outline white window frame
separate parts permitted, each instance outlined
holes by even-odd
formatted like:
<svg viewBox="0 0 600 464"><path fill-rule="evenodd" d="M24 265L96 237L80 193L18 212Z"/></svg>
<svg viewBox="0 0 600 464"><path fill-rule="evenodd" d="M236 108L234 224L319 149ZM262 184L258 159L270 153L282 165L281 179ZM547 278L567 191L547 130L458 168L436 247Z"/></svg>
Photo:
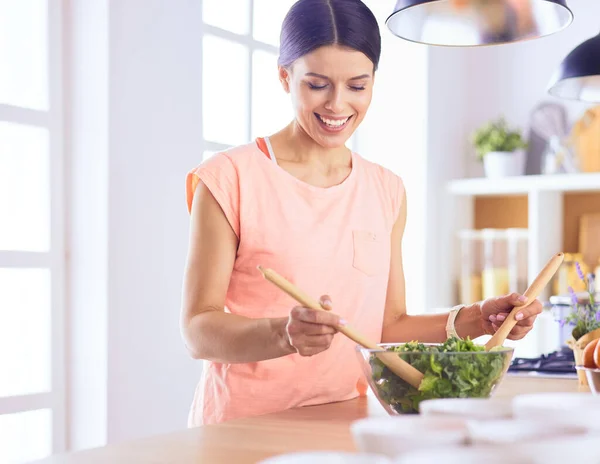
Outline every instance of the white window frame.
<svg viewBox="0 0 600 464"><path fill-rule="evenodd" d="M227 40L245 46L248 54L248 80L247 84L248 88L248 121L247 134L249 141L252 134L252 108L253 100L252 95L253 73L253 52L259 50L279 55L279 47L256 40L253 36L254 30L253 24L254 8L254 0L249 0L249 11L247 19L249 25L247 34L239 34L205 23L202 17L202 38L208 35ZM203 109L201 105L200 121L201 120L200 129L203 151L219 152L228 149L231 145L219 143L206 139L204 135L204 118ZM199 84L203 89L203 68L201 74L201 81Z"/></svg>
<svg viewBox="0 0 600 464"><path fill-rule="evenodd" d="M248 141L250 142L252 138L252 112L253 98L252 93L254 64L253 61L253 55L255 51L264 51L279 56L279 47L254 39L254 0L249 0L249 11L247 19L249 23L247 34L240 34L232 32L228 30L205 23L202 17L202 38L209 35L243 45L247 48L248 58L248 80L247 84L248 88L248 125L247 129ZM216 142L206 139L204 135L203 125L204 117L202 105L201 104L200 115L200 130L203 152L207 151L215 152L224 151L232 146ZM352 149L355 145L356 133L349 140L348 146ZM203 67L201 73L201 80L199 84L203 89Z"/></svg>
<svg viewBox="0 0 600 464"><path fill-rule="evenodd" d="M63 45L63 18L64 0L47 0L48 24L48 88L49 110L34 110L0 103L0 121L10 122L47 129L49 134L50 198L50 227L51 239L49 252L0 251L0 268L36 268L49 269L51 276L51 387L49 392L13 396L0 398L0 415L43 409L50 409L52 414L52 453L62 452L66 450L66 416L65 315L65 274L66 260L64 185L65 179L64 162Z"/></svg>

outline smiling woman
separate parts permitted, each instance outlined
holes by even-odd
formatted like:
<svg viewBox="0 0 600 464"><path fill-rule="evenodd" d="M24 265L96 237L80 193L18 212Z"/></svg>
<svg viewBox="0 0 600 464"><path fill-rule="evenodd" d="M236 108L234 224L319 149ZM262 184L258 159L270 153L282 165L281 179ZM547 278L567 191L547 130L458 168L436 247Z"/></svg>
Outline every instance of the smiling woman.
<svg viewBox="0 0 600 464"><path fill-rule="evenodd" d="M278 75L283 91L290 95L294 119L279 131L217 154L187 173L186 186L191 223L181 316L182 334L191 357L207 361L190 411L189 424L193 426L277 411L293 407L320 404L353 398L366 392L367 385L350 340L336 333L349 320L368 339L385 342L410 341L441 342L451 335L475 337L495 331L496 316L503 317L519 300L516 294L455 309L450 315L410 316L406 313L404 276L401 247L406 219L405 187L399 176L349 150L345 144L362 122L370 106L381 49L379 26L371 11L359 0L297 0L283 21ZM274 269L311 295L321 295L321 306L335 311L321 311L295 306L292 299L263 279L258 266ZM510 338L521 338L528 332L542 306L536 302L527 308Z"/></svg>

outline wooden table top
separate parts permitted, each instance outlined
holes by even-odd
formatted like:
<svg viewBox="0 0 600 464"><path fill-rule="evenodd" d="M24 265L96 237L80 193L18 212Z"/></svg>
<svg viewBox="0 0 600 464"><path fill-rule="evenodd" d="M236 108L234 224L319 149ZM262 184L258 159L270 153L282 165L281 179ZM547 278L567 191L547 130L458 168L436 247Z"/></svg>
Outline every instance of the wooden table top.
<svg viewBox="0 0 600 464"><path fill-rule="evenodd" d="M368 397L337 403L302 408L251 418L236 420L221 424L183 430L179 432L132 441L79 452L56 455L39 462L46 464L92 464L105 463L118 464L175 463L180 464L197 463L255 463L275 455L299 451L321 450L356 451L348 428L352 421L369 416L386 414L374 397ZM518 394L537 392L589 392L589 388L580 386L575 378L544 378L507 375L493 397L512 397Z"/></svg>

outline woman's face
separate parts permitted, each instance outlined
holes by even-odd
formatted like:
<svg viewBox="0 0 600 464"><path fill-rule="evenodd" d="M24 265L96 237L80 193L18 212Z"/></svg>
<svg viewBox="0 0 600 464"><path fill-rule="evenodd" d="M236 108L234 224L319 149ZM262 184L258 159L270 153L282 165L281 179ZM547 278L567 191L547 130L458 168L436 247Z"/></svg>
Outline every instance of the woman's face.
<svg viewBox="0 0 600 464"><path fill-rule="evenodd" d="M363 120L371 101L374 77L372 61L361 52L337 46L326 46L319 48L295 61L289 69L279 67L280 79L286 92L290 92L297 122L308 135L320 145L326 148L337 148L344 144Z"/></svg>

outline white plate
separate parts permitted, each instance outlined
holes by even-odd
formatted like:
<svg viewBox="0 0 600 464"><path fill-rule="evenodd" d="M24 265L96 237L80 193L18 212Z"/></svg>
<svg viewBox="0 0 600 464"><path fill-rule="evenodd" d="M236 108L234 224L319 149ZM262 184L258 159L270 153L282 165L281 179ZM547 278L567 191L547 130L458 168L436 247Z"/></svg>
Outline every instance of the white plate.
<svg viewBox="0 0 600 464"><path fill-rule="evenodd" d="M557 423L577 425L581 425L600 432L600 397L592 395L588 393L537 393L533 394L518 395L512 401L512 406L513 416L516 418L544 420L550 423Z"/></svg>
<svg viewBox="0 0 600 464"><path fill-rule="evenodd" d="M600 436L591 436L585 437L580 437L559 439L548 441L523 443L513 447L514 451L519 453L534 464L562 464L566 463L587 464L596 464L600 463Z"/></svg>
<svg viewBox="0 0 600 464"><path fill-rule="evenodd" d="M379 453L392 458L412 450L445 446L459 446L467 443L467 434L466 421L460 419L436 417L425 417L417 415L409 416L378 418L369 418L356 421L351 424L351 432L357 449L364 453Z"/></svg>
<svg viewBox="0 0 600 464"><path fill-rule="evenodd" d="M269 458L260 462L260 464L390 464L389 460L383 456L379 455L359 453L352 453L329 451L315 451L313 452L303 452L284 454Z"/></svg>
<svg viewBox="0 0 600 464"><path fill-rule="evenodd" d="M469 441L474 445L504 445L535 441L541 442L548 440L554 440L568 437L583 436L589 433L589 428L581 426L555 423L546 421L529 419L506 419L508 420L474 421L468 421L467 426L469 437Z"/></svg>
<svg viewBox="0 0 600 464"><path fill-rule="evenodd" d="M484 420L489 419L504 419L512 417L512 413L510 400L496 399L491 398L487 399L479 398L450 398L446 399L435 399L422 401L419 406L420 413L425 416L447 416L463 418Z"/></svg>
<svg viewBox="0 0 600 464"><path fill-rule="evenodd" d="M408 453L394 460L392 464L530 464L530 461L524 461L522 455L509 449L491 447L485 448L466 447L462 448L444 448L432 450L424 450Z"/></svg>

